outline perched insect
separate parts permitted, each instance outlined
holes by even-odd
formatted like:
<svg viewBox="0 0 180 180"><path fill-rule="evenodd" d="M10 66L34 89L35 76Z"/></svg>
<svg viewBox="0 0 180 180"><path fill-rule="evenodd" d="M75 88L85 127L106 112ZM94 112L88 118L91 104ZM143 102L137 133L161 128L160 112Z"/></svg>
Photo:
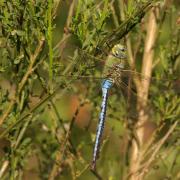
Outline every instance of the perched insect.
<svg viewBox="0 0 180 180"><path fill-rule="evenodd" d="M94 147L93 153L93 157L91 165L92 170L96 170L96 162L99 154L101 141L105 122L106 114L107 103L109 94L108 94L113 85L115 85L119 87L123 87L127 86L123 79L127 80L130 78L136 79L140 79L142 83L142 81L150 81L154 85L158 84L162 82L166 86L165 80L161 81L159 79L146 77L144 76L140 73L127 69L125 69L125 65L127 64L126 59L127 61L126 49L123 45L119 44L116 44L111 50L106 60L102 60L79 49L78 53L76 55L76 59L77 57L78 61L72 61L73 66L73 70L71 70L71 74L67 75L66 71L67 72L69 72L69 66L66 67L64 75L60 75L65 78L65 82L68 82L66 81L66 77L72 79L70 80L82 79L86 79L90 78L92 81L92 79L101 80L102 97L101 110L99 117L99 123L97 127L96 137ZM136 92L133 90L130 91L136 96ZM86 81L87 84L90 84L90 81ZM96 69L99 69L100 66L100 71ZM96 75L100 75L100 77L98 76Z"/></svg>
<svg viewBox="0 0 180 180"><path fill-rule="evenodd" d="M112 49L108 58L107 59L105 68L103 73L106 78L102 81L102 86L101 84L102 92L102 99L101 110L99 118L99 123L97 129L96 138L94 147L92 165L92 169L95 170L97 157L99 152L100 144L101 139L104 127L105 121L107 104L108 96L108 92L109 90L115 82L119 82L121 77L121 73L124 68L124 65L122 61L121 60L126 58L126 53L125 48L120 44L116 44Z"/></svg>

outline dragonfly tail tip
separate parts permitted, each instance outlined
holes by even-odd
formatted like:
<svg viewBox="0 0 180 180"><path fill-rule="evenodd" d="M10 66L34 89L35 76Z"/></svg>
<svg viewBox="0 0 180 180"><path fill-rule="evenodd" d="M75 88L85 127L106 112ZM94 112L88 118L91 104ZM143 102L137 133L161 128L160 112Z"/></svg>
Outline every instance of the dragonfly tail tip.
<svg viewBox="0 0 180 180"><path fill-rule="evenodd" d="M91 170L94 171L96 170L96 162L94 161L92 161L91 166Z"/></svg>

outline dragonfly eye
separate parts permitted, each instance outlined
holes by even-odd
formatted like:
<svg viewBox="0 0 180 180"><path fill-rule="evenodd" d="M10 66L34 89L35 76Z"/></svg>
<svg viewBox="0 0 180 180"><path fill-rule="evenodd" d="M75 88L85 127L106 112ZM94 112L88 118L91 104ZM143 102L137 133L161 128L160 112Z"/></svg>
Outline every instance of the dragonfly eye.
<svg viewBox="0 0 180 180"><path fill-rule="evenodd" d="M126 53L125 55L126 48L123 46L119 44L115 45L112 49L112 53L115 57L120 58L126 58Z"/></svg>

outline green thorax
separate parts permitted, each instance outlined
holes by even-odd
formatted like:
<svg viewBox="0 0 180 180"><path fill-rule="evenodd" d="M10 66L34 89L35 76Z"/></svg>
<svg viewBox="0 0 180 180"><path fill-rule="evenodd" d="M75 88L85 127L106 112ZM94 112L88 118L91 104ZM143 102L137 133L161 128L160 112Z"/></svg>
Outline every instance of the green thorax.
<svg viewBox="0 0 180 180"><path fill-rule="evenodd" d="M124 46L120 44L116 44L112 49L106 61L105 66L103 73L104 75L109 77L110 76L115 73L113 71L116 69L117 71L117 68L115 68L116 65L120 65L120 66L123 70L124 65L124 61L126 58L126 50Z"/></svg>

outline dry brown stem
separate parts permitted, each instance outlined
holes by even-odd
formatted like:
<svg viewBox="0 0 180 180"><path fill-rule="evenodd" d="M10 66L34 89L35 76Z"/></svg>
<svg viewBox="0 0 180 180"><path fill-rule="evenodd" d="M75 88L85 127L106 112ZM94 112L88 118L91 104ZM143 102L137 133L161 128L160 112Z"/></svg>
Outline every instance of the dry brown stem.
<svg viewBox="0 0 180 180"><path fill-rule="evenodd" d="M4 161L0 170L0 178L2 178L4 173L5 173L6 170L9 164L9 161L5 160L7 161Z"/></svg>
<svg viewBox="0 0 180 180"><path fill-rule="evenodd" d="M142 153L141 152L143 148L144 127L144 123L149 119L147 112L145 110L146 103L147 103L150 81L144 81L142 80L140 84L140 88L137 88L138 97L137 108L139 117L137 122L136 125L135 133L137 138L138 138L138 143L136 139L133 139L132 142L131 161L130 164L130 180L140 180L142 179L137 172L140 166L142 157ZM156 8L152 8L149 14L149 17L147 27L147 33L145 41L145 46L143 58L142 70L142 74L147 77L151 77L152 71L152 65L154 54L154 50L153 48L155 44L157 28L156 17L154 13L155 9Z"/></svg>

